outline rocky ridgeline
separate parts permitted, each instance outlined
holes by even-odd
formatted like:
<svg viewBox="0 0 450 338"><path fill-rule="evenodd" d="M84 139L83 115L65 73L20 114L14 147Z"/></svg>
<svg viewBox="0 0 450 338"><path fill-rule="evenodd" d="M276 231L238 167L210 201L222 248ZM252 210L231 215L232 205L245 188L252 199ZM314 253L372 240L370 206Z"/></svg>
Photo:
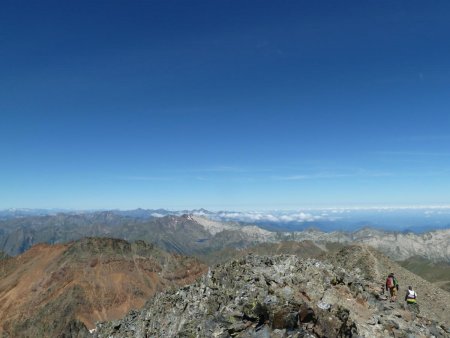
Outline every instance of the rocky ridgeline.
<svg viewBox="0 0 450 338"><path fill-rule="evenodd" d="M404 337L450 337L450 329L443 324L412 314L399 303L389 303L381 293L379 283L354 274L350 274L341 267L316 259L301 259L292 255L269 256L248 255L244 258L214 268L194 284L174 290L161 293L150 299L141 311L132 311L123 319L118 321L98 323L94 334L96 338L131 337L262 337Z"/></svg>

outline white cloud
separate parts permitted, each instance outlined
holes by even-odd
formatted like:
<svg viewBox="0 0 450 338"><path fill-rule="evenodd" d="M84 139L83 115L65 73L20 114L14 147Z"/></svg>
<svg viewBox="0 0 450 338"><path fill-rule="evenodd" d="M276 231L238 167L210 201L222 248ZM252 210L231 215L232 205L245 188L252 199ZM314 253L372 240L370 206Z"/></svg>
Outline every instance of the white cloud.
<svg viewBox="0 0 450 338"><path fill-rule="evenodd" d="M310 213L300 212L233 212L221 212L214 215L210 215L210 217L220 220L232 221L253 222L267 222L280 223L303 222L310 222L319 220L324 218L319 215L314 215Z"/></svg>

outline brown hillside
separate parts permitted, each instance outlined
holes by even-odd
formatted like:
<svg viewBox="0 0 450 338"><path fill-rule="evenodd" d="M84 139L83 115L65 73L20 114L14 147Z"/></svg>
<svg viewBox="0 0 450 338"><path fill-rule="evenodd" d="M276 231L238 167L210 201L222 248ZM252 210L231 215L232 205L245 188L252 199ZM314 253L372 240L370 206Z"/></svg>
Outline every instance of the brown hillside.
<svg viewBox="0 0 450 338"><path fill-rule="evenodd" d="M195 259L165 253L141 241L131 244L123 240L113 239L86 238L82 240L62 245L37 244L20 256L0 261L0 335L44 337L58 336L82 322L90 329L94 327L94 322L122 318L130 309L142 307L147 299L158 291L190 283L205 272L207 267Z"/></svg>

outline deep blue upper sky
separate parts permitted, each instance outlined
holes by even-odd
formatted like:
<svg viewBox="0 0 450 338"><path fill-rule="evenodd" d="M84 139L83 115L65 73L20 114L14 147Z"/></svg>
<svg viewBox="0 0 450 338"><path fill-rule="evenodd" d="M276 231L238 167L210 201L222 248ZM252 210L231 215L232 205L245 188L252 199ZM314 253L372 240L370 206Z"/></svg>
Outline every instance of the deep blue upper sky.
<svg viewBox="0 0 450 338"><path fill-rule="evenodd" d="M126 208L143 207L233 209L270 209L312 206L399 205L450 204L450 2L446 1L174 1L155 1L2 1L0 14L0 207Z"/></svg>

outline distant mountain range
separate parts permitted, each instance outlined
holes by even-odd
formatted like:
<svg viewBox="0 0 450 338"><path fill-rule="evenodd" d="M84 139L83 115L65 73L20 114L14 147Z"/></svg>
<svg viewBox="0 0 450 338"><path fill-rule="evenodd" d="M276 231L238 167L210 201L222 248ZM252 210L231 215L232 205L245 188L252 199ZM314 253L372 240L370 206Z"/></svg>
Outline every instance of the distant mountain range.
<svg viewBox="0 0 450 338"><path fill-rule="evenodd" d="M183 210L175 211L164 209L143 209L141 208L129 210L120 210L116 209L110 210L81 210L59 209L43 209L21 208L10 208L8 209L0 209L0 220L37 216L54 216L58 214L85 215L107 212L108 213L126 217L146 219L156 217L161 217L169 215L198 214L204 215L215 214L205 209Z"/></svg>
<svg viewBox="0 0 450 338"><path fill-rule="evenodd" d="M315 229L300 231L270 231L259 226L236 222L224 222L193 214L142 217L146 212L138 210L136 216L122 215L114 211L107 211L76 214L59 213L55 215L43 216L21 217L0 221L0 250L10 255L20 254L36 243L63 243L88 236L95 237L112 237L124 239L129 241L144 240L170 252L200 257L225 249L243 249L261 243L274 243L282 241L301 241L308 240L317 244L326 243L363 243L378 249L395 260L404 260L410 257L417 256L436 261L450 261L450 229L446 229L417 234L410 232L394 232L370 228L366 228L353 232L339 231L325 232Z"/></svg>
<svg viewBox="0 0 450 338"><path fill-rule="evenodd" d="M187 214L206 217L212 220L226 222L234 222L257 225L270 231L299 231L311 228L317 228L323 231L353 231L366 227L371 227L386 230L421 233L439 229L450 228L450 206L436 207L373 208L363 208L311 209L287 211L280 210L266 211L209 211L205 209L183 210L152 209L114 210L81 211L57 209L10 209L0 210L0 220L10 219L23 217L56 215L60 213L78 215L99 212L108 212L116 215L138 219L149 219L171 215L176 216Z"/></svg>

